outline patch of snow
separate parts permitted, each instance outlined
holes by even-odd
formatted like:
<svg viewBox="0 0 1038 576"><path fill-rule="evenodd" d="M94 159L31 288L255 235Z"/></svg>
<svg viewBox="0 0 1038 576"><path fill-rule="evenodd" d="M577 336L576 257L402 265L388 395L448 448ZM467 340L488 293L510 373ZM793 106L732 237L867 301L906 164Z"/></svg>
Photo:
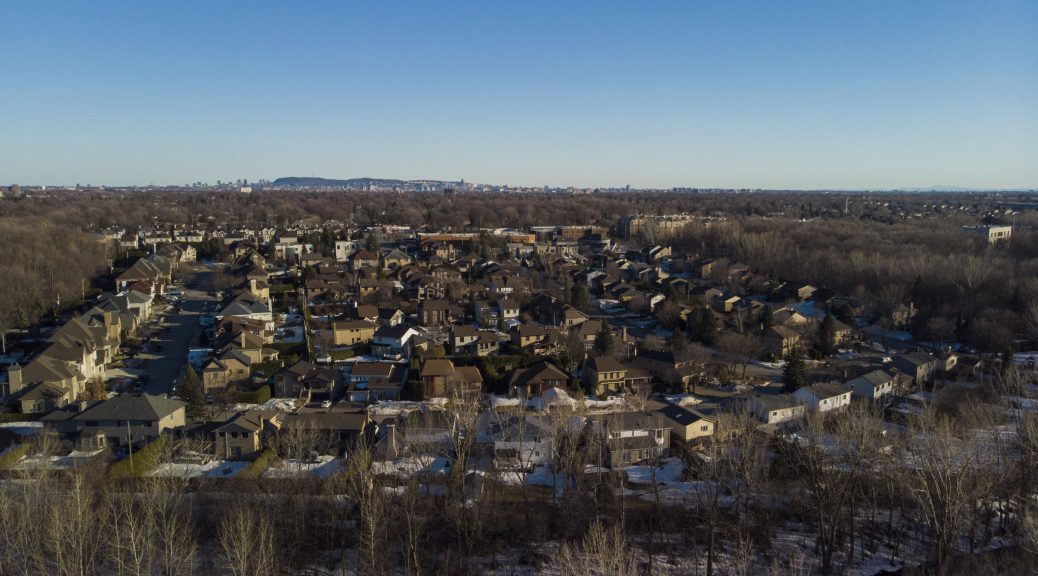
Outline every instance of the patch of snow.
<svg viewBox="0 0 1038 576"><path fill-rule="evenodd" d="M284 460L264 472L263 476L267 478L290 478L304 476L311 476L319 478L328 478L345 470L342 460L329 455L323 455L312 461L305 461L290 459Z"/></svg>
<svg viewBox="0 0 1038 576"><path fill-rule="evenodd" d="M414 411L442 409L447 402L447 398L433 398L425 402L407 401L389 401L387 400L379 401L368 407L369 414L373 417L379 416L382 417L399 415Z"/></svg>
<svg viewBox="0 0 1038 576"><path fill-rule="evenodd" d="M703 401L692 394L678 394L674 395L664 396L664 400L669 403L684 407L698 404Z"/></svg>
<svg viewBox="0 0 1038 576"><path fill-rule="evenodd" d="M664 483L678 482L684 469L684 465L679 458L664 458L660 460L660 466L655 468L655 476L653 467L649 466L631 466L618 469L626 472L630 482L639 484Z"/></svg>
<svg viewBox="0 0 1038 576"><path fill-rule="evenodd" d="M214 460L203 463L194 463L172 462L160 464L150 475L155 476L189 478L205 477L210 478L228 478L233 477L250 465L249 461L229 461Z"/></svg>

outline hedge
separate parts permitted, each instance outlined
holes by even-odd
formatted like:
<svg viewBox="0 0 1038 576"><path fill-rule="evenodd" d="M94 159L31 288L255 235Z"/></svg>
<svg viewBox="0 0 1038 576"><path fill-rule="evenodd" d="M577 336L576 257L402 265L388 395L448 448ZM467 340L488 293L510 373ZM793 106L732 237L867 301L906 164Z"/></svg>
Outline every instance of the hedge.
<svg viewBox="0 0 1038 576"><path fill-rule="evenodd" d="M259 388L253 391L241 391L237 393L238 402L249 404L263 404L272 398L271 387L268 385L264 384Z"/></svg>
<svg viewBox="0 0 1038 576"><path fill-rule="evenodd" d="M334 350L329 352L329 354L334 361L340 361L348 359L354 357L354 351L349 349L342 350Z"/></svg>
<svg viewBox="0 0 1038 576"><path fill-rule="evenodd" d="M274 453L271 449L267 448L252 462L245 468L240 471L235 477L244 479L258 478L264 471L270 467L276 457Z"/></svg>
<svg viewBox="0 0 1038 576"><path fill-rule="evenodd" d="M12 447L2 455L0 455L0 469L5 469L10 467L19 462L28 453L29 447L29 443L23 443Z"/></svg>
<svg viewBox="0 0 1038 576"><path fill-rule="evenodd" d="M132 458L128 456L113 464L108 471L108 478L119 479L135 477L140 477L153 470L158 466L160 457L164 452L169 441L168 436L163 435L139 450L132 452Z"/></svg>

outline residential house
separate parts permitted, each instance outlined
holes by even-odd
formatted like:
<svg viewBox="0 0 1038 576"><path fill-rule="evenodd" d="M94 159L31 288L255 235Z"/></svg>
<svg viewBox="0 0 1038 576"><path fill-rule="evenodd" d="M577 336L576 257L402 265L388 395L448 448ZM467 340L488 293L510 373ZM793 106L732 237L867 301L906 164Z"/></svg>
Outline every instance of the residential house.
<svg viewBox="0 0 1038 576"><path fill-rule="evenodd" d="M806 412L806 407L799 398L789 394L776 394L774 395L757 395L750 399L748 407L760 420L769 425L776 425L788 422L803 417Z"/></svg>
<svg viewBox="0 0 1038 576"><path fill-rule="evenodd" d="M909 376L917 387L932 380L938 367L938 361L935 357L922 353L908 353L895 356L891 364L893 368Z"/></svg>
<svg viewBox="0 0 1038 576"><path fill-rule="evenodd" d="M591 356L586 359L583 368L582 375L585 386L592 394L603 396L613 393L626 393L641 389L649 389L651 381L651 375L643 370L622 364L612 356Z"/></svg>
<svg viewBox="0 0 1038 576"><path fill-rule="evenodd" d="M454 317L453 310L453 306L450 302L443 300L431 300L427 299L419 301L418 312L418 316L420 324L427 326L441 325L450 324Z"/></svg>
<svg viewBox="0 0 1038 576"><path fill-rule="evenodd" d="M394 270L412 263L412 258L400 250L398 249L393 249L383 257L383 268L390 270Z"/></svg>
<svg viewBox="0 0 1038 576"><path fill-rule="evenodd" d="M455 325L451 327L449 338L449 347L453 355L473 355L479 339L479 331L474 327L470 325Z"/></svg>
<svg viewBox="0 0 1038 576"><path fill-rule="evenodd" d="M355 346L370 343L373 339L378 326L367 320L357 320L355 321L333 322L332 327L334 346Z"/></svg>
<svg viewBox="0 0 1038 576"><path fill-rule="evenodd" d="M534 467L550 462L553 451L552 442L553 430L550 424L538 415L517 415L488 412L482 414L487 437L492 444L495 464L499 470L514 471L532 471Z"/></svg>
<svg viewBox="0 0 1038 576"><path fill-rule="evenodd" d="M417 331L406 325L400 324L400 325L389 327L381 327L376 330L372 340L372 353L379 355L396 357L398 356L409 357L412 349L412 340L419 335Z"/></svg>
<svg viewBox="0 0 1038 576"><path fill-rule="evenodd" d="M892 372L885 370L877 369L847 381L845 385L851 390L853 395L870 400L877 400L887 396L898 394L902 391L904 383L902 379L907 380L905 376L896 371Z"/></svg>
<svg viewBox="0 0 1038 576"><path fill-rule="evenodd" d="M340 456L346 454L348 450L352 450L358 440L362 439L372 424L366 410L340 406L335 406L329 409L313 410L304 410L286 415L280 429L282 433L297 431L302 431L318 434L319 443L325 443Z"/></svg>
<svg viewBox="0 0 1038 576"><path fill-rule="evenodd" d="M801 347L801 338L799 333L782 325L776 325L768 328L763 335L762 340L765 348L777 356L784 358L788 356Z"/></svg>
<svg viewBox="0 0 1038 576"><path fill-rule="evenodd" d="M386 362L355 362L344 374L348 382L348 397L351 402L371 402L383 400L399 400L404 384L408 369L395 364Z"/></svg>
<svg viewBox="0 0 1038 576"><path fill-rule="evenodd" d="M621 412L589 417L589 432L596 434L603 439L606 450L606 463L611 467L622 467L656 459L667 454L670 447L671 427L665 418L658 412Z"/></svg>
<svg viewBox="0 0 1038 576"><path fill-rule="evenodd" d="M280 427L281 423L278 414L272 411L251 410L236 414L213 430L214 448L214 456L219 459L229 460L254 458L263 450L266 437L275 434Z"/></svg>
<svg viewBox="0 0 1038 576"><path fill-rule="evenodd" d="M545 391L551 388L565 388L569 380L569 375L549 362L543 360L527 368L514 370L509 382L510 395L527 398L532 398L540 395Z"/></svg>
<svg viewBox="0 0 1038 576"><path fill-rule="evenodd" d="M350 270L355 272L360 270L365 267L379 267L379 260L376 255L365 249L359 249L348 258Z"/></svg>
<svg viewBox="0 0 1038 576"><path fill-rule="evenodd" d="M644 369L653 377L662 382L673 385L686 383L690 380L694 366L694 362L680 359L671 351L667 350L661 351L656 351L644 349L640 349L632 362L634 366Z"/></svg>
<svg viewBox="0 0 1038 576"><path fill-rule="evenodd" d="M841 409L850 405L852 389L838 382L824 382L808 386L804 386L796 390L792 395L804 403L810 412L827 412Z"/></svg>
<svg viewBox="0 0 1038 576"><path fill-rule="evenodd" d="M671 433L677 439L686 443L699 443L714 436L717 425L715 414L718 408L716 404L701 403L688 408L668 403L657 411L667 420L671 427Z"/></svg>
<svg viewBox="0 0 1038 576"><path fill-rule="evenodd" d="M471 400L477 397L481 391L483 380L478 368L474 366L455 366L450 359L428 359L422 367L421 372L425 397L442 397Z"/></svg>
<svg viewBox="0 0 1038 576"><path fill-rule="evenodd" d="M151 442L159 437L162 433L184 427L186 419L185 402L146 394L123 394L118 396L99 402L73 417L78 434L82 437L104 436L108 444L118 446Z"/></svg>

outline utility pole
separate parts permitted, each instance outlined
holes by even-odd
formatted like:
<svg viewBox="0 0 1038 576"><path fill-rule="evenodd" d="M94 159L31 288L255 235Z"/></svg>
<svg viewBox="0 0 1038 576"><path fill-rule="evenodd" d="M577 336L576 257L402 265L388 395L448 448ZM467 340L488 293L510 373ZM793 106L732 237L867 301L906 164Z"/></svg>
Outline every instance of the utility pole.
<svg viewBox="0 0 1038 576"><path fill-rule="evenodd" d="M130 426L130 421L128 420L126 421L127 429L127 443L129 451L130 467L132 474L133 468L133 464L132 459L133 455L132 444L132 434Z"/></svg>

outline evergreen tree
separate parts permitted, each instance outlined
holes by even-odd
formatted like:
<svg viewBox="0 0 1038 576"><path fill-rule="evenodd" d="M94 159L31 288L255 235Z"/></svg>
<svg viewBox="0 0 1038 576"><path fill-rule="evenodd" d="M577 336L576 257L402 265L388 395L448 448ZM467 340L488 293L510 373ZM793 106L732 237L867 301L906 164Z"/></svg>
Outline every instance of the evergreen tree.
<svg viewBox="0 0 1038 576"><path fill-rule="evenodd" d="M684 351L688 347L689 341L684 331L678 328L676 328L673 333L671 340L671 350L676 353Z"/></svg>
<svg viewBox="0 0 1038 576"><path fill-rule="evenodd" d="M808 373L806 365L799 349L795 349L788 355L785 367L783 371L783 376L784 392L791 393L807 384Z"/></svg>
<svg viewBox="0 0 1038 576"><path fill-rule="evenodd" d="M1013 359L1014 357L1012 349L1006 348L1002 353L1000 359L1000 375L1003 377L1008 374L1013 365Z"/></svg>
<svg viewBox="0 0 1038 576"><path fill-rule="evenodd" d="M365 245L366 249L376 255L378 255L380 250L380 240L376 232L372 231L369 234L366 240L366 244Z"/></svg>
<svg viewBox="0 0 1038 576"><path fill-rule="evenodd" d="M853 326L855 325L854 311L851 305L845 301L836 306L834 314L835 318L846 324Z"/></svg>
<svg viewBox="0 0 1038 576"><path fill-rule="evenodd" d="M773 313L770 306L765 305L761 312L759 316L759 321L761 328L762 333L768 330L773 324Z"/></svg>
<svg viewBox="0 0 1038 576"><path fill-rule="evenodd" d="M835 346L835 322L833 316L827 313L819 326L818 339L818 348L820 352L827 355L832 354Z"/></svg>
<svg viewBox="0 0 1038 576"><path fill-rule="evenodd" d="M204 391L204 388L192 366L186 365L179 382L177 392L177 396L187 404L186 409L186 414L189 420L196 420L200 419L204 416L206 403Z"/></svg>
<svg viewBox="0 0 1038 576"><path fill-rule="evenodd" d="M611 353L613 348L613 339L612 330L604 320L600 329L596 335L593 346L594 351L596 356L605 356Z"/></svg>
<svg viewBox="0 0 1038 576"><path fill-rule="evenodd" d="M715 345L719 334L717 323L713 314L709 309L704 307L699 312L697 336L700 342L707 346L711 346Z"/></svg>
<svg viewBox="0 0 1038 576"><path fill-rule="evenodd" d="M569 299L570 305L580 310L586 309L588 305L588 294L585 285L580 282L574 282L570 288Z"/></svg>

